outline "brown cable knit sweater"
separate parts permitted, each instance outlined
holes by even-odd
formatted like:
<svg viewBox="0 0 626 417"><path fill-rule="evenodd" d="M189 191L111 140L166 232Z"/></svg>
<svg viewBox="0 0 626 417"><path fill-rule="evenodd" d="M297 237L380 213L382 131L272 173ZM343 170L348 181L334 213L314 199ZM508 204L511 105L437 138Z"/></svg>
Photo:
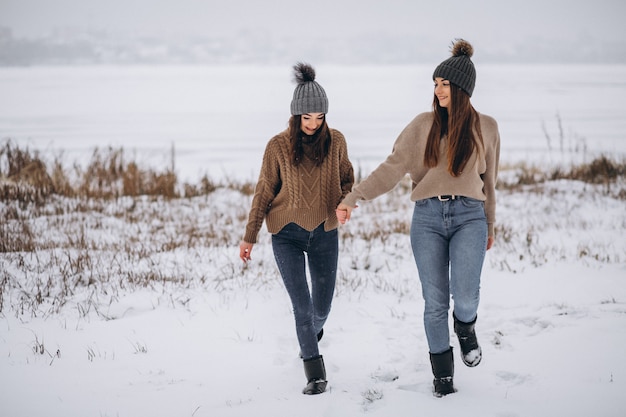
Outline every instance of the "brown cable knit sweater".
<svg viewBox="0 0 626 417"><path fill-rule="evenodd" d="M440 158L438 166L430 169L423 164L426 143L433 119L432 111L417 115L405 128L394 143L393 152L364 180L354 187L342 202L353 208L359 200L371 200L389 191L408 173L412 181L411 201L415 201L442 195L459 195L484 201L489 233L490 237L494 235L494 228L496 205L495 187L498 173L500 146L500 137L496 121L490 116L479 114L481 128L485 151L472 155L462 173L454 178L447 170L447 158ZM446 155L444 139L441 144L440 155Z"/></svg>
<svg viewBox="0 0 626 417"><path fill-rule="evenodd" d="M329 153L321 165L317 166L311 157L312 153L307 143L303 143L304 157L297 167L292 162L290 140L287 129L274 137L267 143L243 241L256 244L258 234L265 219L269 233L276 234L287 224L293 222L310 231L325 222L324 229L328 231L338 226L335 210L340 201L348 194L354 182L353 167L348 157L347 146L344 136L338 130L330 129L331 139Z"/></svg>

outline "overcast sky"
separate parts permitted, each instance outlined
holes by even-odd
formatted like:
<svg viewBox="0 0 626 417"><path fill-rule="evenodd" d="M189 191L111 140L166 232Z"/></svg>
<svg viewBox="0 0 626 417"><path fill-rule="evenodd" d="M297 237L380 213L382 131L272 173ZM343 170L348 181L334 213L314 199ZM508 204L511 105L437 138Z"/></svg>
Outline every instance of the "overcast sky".
<svg viewBox="0 0 626 417"><path fill-rule="evenodd" d="M308 2L273 0L0 0L0 25L11 29L14 37L36 37L47 33L56 28L71 27L79 29L104 30L112 34L135 35L152 35L166 38L193 35L230 36L245 31L260 36L291 37L302 41L302 48L323 48L323 41L339 37L344 39L359 36L375 39L376 35L409 36L421 41L432 42L435 49L446 48L453 38L462 37L471 41L477 47L504 48L508 45L544 40L561 41L570 46L582 41L626 43L626 0L521 0L517 1L491 0L449 0L440 2L412 0L317 0Z"/></svg>
<svg viewBox="0 0 626 417"><path fill-rule="evenodd" d="M536 35L560 38L567 41L582 36L592 36L605 39L626 37L626 3L622 0L522 0L513 2L500 0L449 0L440 2L412 0L318 0L307 2L276 0L0 0L0 25L10 27L16 36L32 36L45 33L56 27L71 26L141 34L177 35L198 34L224 34L244 30L263 31L302 38L304 44L309 35L324 33L330 36L351 35L366 33L428 34L441 39L462 36L480 41L491 38L515 40Z"/></svg>

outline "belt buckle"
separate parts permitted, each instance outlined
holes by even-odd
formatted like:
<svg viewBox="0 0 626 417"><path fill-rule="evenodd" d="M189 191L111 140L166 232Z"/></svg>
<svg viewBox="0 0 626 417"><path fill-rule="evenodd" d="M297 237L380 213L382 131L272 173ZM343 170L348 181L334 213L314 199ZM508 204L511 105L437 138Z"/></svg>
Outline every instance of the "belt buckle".
<svg viewBox="0 0 626 417"><path fill-rule="evenodd" d="M438 195L437 198L441 201L443 202L451 200L455 200L456 196L454 195Z"/></svg>

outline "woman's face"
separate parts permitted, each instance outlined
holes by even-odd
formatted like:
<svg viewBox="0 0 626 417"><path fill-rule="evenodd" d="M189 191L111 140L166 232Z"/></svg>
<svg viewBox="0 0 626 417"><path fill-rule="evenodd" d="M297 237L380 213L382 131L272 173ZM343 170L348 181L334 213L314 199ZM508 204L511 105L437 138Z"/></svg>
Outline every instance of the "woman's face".
<svg viewBox="0 0 626 417"><path fill-rule="evenodd" d="M439 101L439 105L444 108L448 108L451 102L451 96L450 82L446 79L440 77L436 77L434 81L434 93Z"/></svg>
<svg viewBox="0 0 626 417"><path fill-rule="evenodd" d="M319 128L322 124L324 120L325 114L323 113L307 113L302 115L301 116L301 128L302 132L309 136L314 134Z"/></svg>

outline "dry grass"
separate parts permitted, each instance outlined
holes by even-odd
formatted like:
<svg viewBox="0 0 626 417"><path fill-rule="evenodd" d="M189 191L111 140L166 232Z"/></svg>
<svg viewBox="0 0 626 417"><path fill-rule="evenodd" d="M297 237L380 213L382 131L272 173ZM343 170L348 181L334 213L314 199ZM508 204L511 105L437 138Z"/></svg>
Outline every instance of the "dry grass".
<svg viewBox="0 0 626 417"><path fill-rule="evenodd" d="M55 314L71 306L81 318L93 314L106 319L115 318L107 309L125 292L147 287L174 305L185 304L190 299L183 292L200 288L223 293L280 285L266 232L261 234L260 244L255 247L254 268L243 267L236 256L236 248L244 229L254 185L230 180L214 181L204 175L196 184L179 184L172 165L159 172L141 167L136 161L128 160L123 149L95 149L85 169L63 166L58 160L48 163L36 152L21 148L8 141L0 149L0 313L37 316ZM576 254L566 254L557 244L536 238L543 228L554 227L576 231L595 227L582 218L568 216L577 207L555 208L553 203L540 206L541 197L555 192L548 184L563 180L582 182L587 188L581 192L600 193L605 201L625 201L625 163L603 156L589 163L564 169L544 170L537 167L520 165L509 169L498 187L501 194L525 193L529 196L527 208L510 208L511 217L524 210L562 210L569 214L557 218L556 225L551 213L537 213L526 222L507 222L506 204L497 226L498 248L490 257L497 268L520 271L519 263L541 265L553 259L581 258L603 263L623 261L624 254L617 249L587 242L580 243ZM415 276L406 277L396 273L397 269L412 270L408 236L412 206L408 196L411 184L406 178L391 192L361 206L349 224L341 228L342 259L336 292L349 293L366 288L402 295L414 293ZM626 224L615 224L615 228L626 228Z"/></svg>
<svg viewBox="0 0 626 417"><path fill-rule="evenodd" d="M498 190L518 191L525 187L541 185L551 181L565 180L578 181L589 184L605 186L606 193L614 191L616 196L622 200L626 199L626 191L620 183L626 176L626 160L617 160L601 154L590 162L566 167L543 168L530 164L520 163L504 169L514 173L505 179L500 178L498 184Z"/></svg>
<svg viewBox="0 0 626 417"><path fill-rule="evenodd" d="M170 199L181 197L180 187L185 191L193 191L188 196L208 194L216 189L206 178L199 186L179 185L173 167L166 167L161 171L143 168L135 161L127 159L123 149L95 148L85 169L75 164L72 168L64 167L57 159L48 165L39 157L38 152L32 152L27 148L23 150L10 141L6 141L0 149L0 178L2 186L0 190L0 201L18 200L26 204L44 204L51 195L92 199L114 199L123 196L158 196Z"/></svg>

